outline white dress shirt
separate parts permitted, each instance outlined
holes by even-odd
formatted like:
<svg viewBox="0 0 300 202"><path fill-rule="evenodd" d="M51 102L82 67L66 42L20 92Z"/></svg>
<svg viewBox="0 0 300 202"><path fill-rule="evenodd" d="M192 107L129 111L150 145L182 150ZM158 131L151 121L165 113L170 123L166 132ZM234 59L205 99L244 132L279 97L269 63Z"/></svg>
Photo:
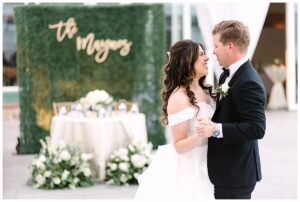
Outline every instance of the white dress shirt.
<svg viewBox="0 0 300 202"><path fill-rule="evenodd" d="M246 56L232 64L228 67L230 73L228 77L226 79L224 83L228 84L232 78L233 76L240 67L243 64L248 60L247 56ZM223 138L222 124L221 123L217 123L217 128L220 132L219 136L216 138Z"/></svg>

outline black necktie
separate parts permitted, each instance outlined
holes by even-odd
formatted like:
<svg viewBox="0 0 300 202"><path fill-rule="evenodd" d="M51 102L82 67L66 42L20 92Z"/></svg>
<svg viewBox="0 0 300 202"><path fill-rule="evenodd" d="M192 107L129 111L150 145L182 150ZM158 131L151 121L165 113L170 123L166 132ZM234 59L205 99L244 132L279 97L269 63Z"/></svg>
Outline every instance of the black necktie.
<svg viewBox="0 0 300 202"><path fill-rule="evenodd" d="M228 68L223 67L223 72L220 76L219 83L218 85L222 85L225 81L226 79L230 74L230 72Z"/></svg>

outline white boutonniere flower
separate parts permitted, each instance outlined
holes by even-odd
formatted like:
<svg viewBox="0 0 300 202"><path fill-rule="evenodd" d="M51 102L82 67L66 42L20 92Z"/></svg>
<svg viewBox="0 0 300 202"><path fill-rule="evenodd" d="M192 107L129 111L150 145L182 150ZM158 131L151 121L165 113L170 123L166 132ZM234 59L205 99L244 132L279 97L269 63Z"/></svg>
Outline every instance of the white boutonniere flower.
<svg viewBox="0 0 300 202"><path fill-rule="evenodd" d="M223 97L224 98L228 95L228 91L230 88L228 84L226 83L222 84L221 86L217 86L216 89L217 93L221 94L220 95L220 101Z"/></svg>

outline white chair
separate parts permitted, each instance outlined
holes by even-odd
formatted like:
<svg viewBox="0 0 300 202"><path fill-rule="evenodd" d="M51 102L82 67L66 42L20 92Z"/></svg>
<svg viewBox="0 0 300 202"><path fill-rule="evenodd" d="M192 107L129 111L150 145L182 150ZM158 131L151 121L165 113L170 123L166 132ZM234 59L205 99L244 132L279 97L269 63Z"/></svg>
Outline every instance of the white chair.
<svg viewBox="0 0 300 202"><path fill-rule="evenodd" d="M72 105L75 103L73 102L54 102L53 105L54 114L57 115L59 115L61 111L65 110L65 114L66 113L72 110Z"/></svg>

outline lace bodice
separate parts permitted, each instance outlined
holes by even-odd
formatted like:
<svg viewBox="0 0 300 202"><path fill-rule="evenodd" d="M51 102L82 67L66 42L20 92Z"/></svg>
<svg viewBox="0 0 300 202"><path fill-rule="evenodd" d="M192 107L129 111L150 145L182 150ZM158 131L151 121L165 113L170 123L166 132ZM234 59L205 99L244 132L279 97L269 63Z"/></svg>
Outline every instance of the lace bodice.
<svg viewBox="0 0 300 202"><path fill-rule="evenodd" d="M170 114L168 117L169 127L171 127L175 125L183 122L188 121L189 125L189 128L188 135L192 135L194 132L195 128L195 124L196 118L201 118L199 117L205 118L209 118L211 119L215 110L215 104L211 105L206 103L207 102L200 102L197 104L200 108L200 109L197 115L197 113L198 109L193 107L189 107L185 109L174 114Z"/></svg>

